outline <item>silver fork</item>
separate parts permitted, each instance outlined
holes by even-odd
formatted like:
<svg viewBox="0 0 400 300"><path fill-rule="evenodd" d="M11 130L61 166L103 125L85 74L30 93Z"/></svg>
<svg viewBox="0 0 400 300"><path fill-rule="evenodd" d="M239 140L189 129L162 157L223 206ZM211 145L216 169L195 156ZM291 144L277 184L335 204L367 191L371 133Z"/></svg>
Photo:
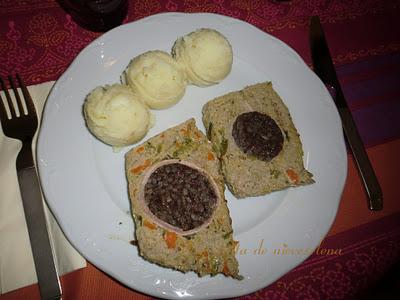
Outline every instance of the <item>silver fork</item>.
<svg viewBox="0 0 400 300"><path fill-rule="evenodd" d="M58 274L56 269L46 223L44 209L39 182L34 163L32 152L32 140L38 128L38 121L35 108L30 95L25 85L17 73L16 78L22 92L22 98L19 94L16 83L12 76L7 76L15 97L16 107L13 103L11 96L6 87L4 80L0 77L0 82L1 88L4 92L6 101L0 96L0 118L3 131L5 135L11 138L18 139L22 141L22 147L17 157L16 164L17 173L23 205L36 271L41 297L43 299L61 299L61 291ZM8 106L10 117L7 114L6 106ZM25 103L26 111L24 111L23 101ZM19 114L17 114L16 108L18 108Z"/></svg>

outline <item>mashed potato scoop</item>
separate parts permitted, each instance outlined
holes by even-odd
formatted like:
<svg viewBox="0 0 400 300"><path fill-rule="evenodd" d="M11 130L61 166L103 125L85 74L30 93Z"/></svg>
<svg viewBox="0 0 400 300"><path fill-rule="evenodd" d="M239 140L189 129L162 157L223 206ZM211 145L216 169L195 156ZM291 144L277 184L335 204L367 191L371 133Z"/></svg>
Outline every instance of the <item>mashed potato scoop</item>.
<svg viewBox="0 0 400 300"><path fill-rule="evenodd" d="M170 107L179 101L184 95L187 83L185 73L182 67L168 53L158 50L146 52L134 58L130 63L124 73L126 83L138 94L144 103L152 109L162 109Z"/></svg>
<svg viewBox="0 0 400 300"><path fill-rule="evenodd" d="M195 85L203 87L213 85L218 83L222 80L227 77L231 70L233 61L233 53L232 48L229 42L222 34L215 30L206 28L197 30L177 39L172 49L172 55L178 62L184 66L189 82Z"/></svg>
<svg viewBox="0 0 400 300"><path fill-rule="evenodd" d="M130 145L135 143L143 138L146 134L151 126L151 116L148 109L138 98L128 86L117 84L96 87L87 97L84 104L84 114L87 126L91 133L103 142L112 146L119 147Z"/></svg>

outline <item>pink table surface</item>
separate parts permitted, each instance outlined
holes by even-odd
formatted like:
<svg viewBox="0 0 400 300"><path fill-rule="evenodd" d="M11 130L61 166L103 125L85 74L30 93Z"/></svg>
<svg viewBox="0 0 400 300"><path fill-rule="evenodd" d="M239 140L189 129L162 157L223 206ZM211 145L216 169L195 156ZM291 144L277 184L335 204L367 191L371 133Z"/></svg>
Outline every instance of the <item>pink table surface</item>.
<svg viewBox="0 0 400 300"><path fill-rule="evenodd" d="M271 1L217 0L212 1L200 0L151 0L147 1L131 1L126 23L151 15L163 12L208 12L231 16L248 22L284 41L298 52L309 65L310 59L308 40L308 22L310 16L318 14L322 21L341 83L371 160L383 189L385 205L381 212L367 211L365 194L352 157L348 155L349 169L345 187L337 217L328 235L317 250L302 264L266 288L241 298L246 299L346 299L374 295L370 288L381 286L381 279L398 265L400 257L400 206L397 186L400 163L399 157L400 149L400 23L400 1L356 0L294 0L283 4ZM80 29L55 1L12 1L2 0L0 4L0 76L20 72L29 85L57 79L65 70L80 50L100 34ZM65 299L145 299L149 297L125 287L89 263L87 267L61 277ZM38 285L33 285L2 295L0 299L39 299Z"/></svg>

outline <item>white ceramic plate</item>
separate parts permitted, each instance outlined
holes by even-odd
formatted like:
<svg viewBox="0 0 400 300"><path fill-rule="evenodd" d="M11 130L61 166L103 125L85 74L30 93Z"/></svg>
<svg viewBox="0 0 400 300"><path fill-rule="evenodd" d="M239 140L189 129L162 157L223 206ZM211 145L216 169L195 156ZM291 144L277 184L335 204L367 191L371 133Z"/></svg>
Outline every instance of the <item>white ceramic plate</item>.
<svg viewBox="0 0 400 300"><path fill-rule="evenodd" d="M317 247L328 231L335 217L346 177L347 159L340 121L335 107L330 96L322 83L295 52L284 43L244 22L219 15L166 13L152 16L117 28L103 35L84 49L56 83L48 99L44 111L37 152L39 170L45 197L68 239L85 258L102 270L133 289L159 297L174 298L222 298L243 295L265 287L302 262ZM305 167L313 173L316 183L308 186L273 193L268 196L237 200L227 191L226 196L232 217L235 238L240 242L237 255L244 280L240 281L221 276L199 278L193 273L184 274L154 265L139 257L136 248L129 243L133 238L134 230L127 193L127 184L124 173L124 156L129 146L118 153L94 138L86 129L82 113L82 106L85 96L96 86L118 82L121 73L132 58L146 51L158 49L169 52L176 38L202 27L214 28L227 36L235 52L232 73L220 84L205 88L189 86L183 99L172 108L155 112L156 124L147 135L146 139L191 117L195 118L200 129L205 130L201 121L201 107L210 99L258 82L271 81L289 109L303 142ZM286 249L286 254L278 253L278 249Z"/></svg>

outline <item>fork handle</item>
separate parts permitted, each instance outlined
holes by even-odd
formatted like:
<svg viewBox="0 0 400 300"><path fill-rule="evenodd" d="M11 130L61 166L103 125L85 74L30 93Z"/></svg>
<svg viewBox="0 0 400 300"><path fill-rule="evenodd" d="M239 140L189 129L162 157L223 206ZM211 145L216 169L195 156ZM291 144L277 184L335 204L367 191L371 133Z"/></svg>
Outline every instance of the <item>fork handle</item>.
<svg viewBox="0 0 400 300"><path fill-rule="evenodd" d="M17 171L24 211L30 240L41 297L41 299L61 299L61 290L52 250L48 233L40 187L35 167L33 166L27 168L21 169Z"/></svg>

